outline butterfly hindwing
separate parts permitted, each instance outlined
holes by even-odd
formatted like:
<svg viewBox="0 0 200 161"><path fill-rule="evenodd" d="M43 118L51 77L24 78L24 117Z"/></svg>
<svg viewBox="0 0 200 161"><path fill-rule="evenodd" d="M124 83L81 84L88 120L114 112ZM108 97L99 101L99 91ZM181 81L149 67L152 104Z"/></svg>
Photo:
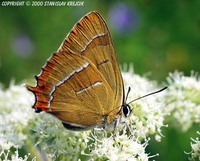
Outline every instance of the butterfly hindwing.
<svg viewBox="0 0 200 161"><path fill-rule="evenodd" d="M47 112L52 114L57 117L64 122L79 125L85 126L94 125L102 121L102 116L112 109L110 109L110 104L113 104L114 100L112 91L104 77L102 75L90 61L79 55L74 54L70 54L63 51L55 54L51 57L46 65L43 69L41 74L37 78L37 87L28 87L28 89L35 92L37 102L34 107L36 110L40 109ZM95 119L83 119L89 116Z"/></svg>

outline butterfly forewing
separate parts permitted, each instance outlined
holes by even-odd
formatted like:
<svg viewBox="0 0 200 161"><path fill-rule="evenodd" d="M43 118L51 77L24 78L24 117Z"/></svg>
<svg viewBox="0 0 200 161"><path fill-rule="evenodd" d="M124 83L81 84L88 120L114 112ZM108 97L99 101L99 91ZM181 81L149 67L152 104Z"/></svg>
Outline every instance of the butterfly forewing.
<svg viewBox="0 0 200 161"><path fill-rule="evenodd" d="M123 95L123 85L122 78L115 52L114 50L112 41L110 33L106 24L104 20L101 16L101 15L96 12L90 12L85 16L74 26L72 30L67 36L59 48L58 51L70 51L74 53L82 55L86 57L91 60L91 61L97 68L100 71L107 81L109 85L113 91L115 96L115 107L119 107L122 103Z"/></svg>

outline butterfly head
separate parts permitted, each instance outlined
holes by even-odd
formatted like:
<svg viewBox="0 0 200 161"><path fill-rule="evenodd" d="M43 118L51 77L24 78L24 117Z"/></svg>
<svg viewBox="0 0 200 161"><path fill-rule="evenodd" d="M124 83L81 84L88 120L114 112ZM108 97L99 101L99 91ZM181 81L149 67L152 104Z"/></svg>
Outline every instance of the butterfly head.
<svg viewBox="0 0 200 161"><path fill-rule="evenodd" d="M127 103L126 104L128 96L130 92L131 88L129 86L128 90L125 100L122 106L121 107L121 111L122 115L126 118L130 116L133 110L130 106L130 103L134 102L138 100L146 97L160 92L168 88L166 87L165 87L159 90L148 94L141 97L135 99Z"/></svg>
<svg viewBox="0 0 200 161"><path fill-rule="evenodd" d="M122 114L125 118L130 116L132 112L133 108L132 110L130 106L128 105L130 104L123 104L121 108L121 110Z"/></svg>

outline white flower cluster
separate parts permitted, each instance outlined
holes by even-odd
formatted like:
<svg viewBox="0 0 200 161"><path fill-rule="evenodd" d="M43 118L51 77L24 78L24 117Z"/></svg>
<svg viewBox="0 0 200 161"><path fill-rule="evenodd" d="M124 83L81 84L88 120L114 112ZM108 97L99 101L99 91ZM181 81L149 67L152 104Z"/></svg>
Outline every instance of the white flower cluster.
<svg viewBox="0 0 200 161"><path fill-rule="evenodd" d="M193 123L200 123L200 82L195 72L189 77L184 76L183 73L177 72L170 74L167 80L169 85L168 90L162 92L133 102L130 101L157 90L158 86L156 82L150 81L146 78L135 74L132 70L122 73L125 87L125 96L126 98L128 86L132 88L127 98L126 103L131 102L129 105L132 109L132 113L122 126L116 127L114 133L105 132L101 134L95 130L93 131L78 132L66 130L59 120L50 115L45 113L35 114L31 107L34 103L34 96L23 87L11 84L7 90L0 89L0 160L5 161L28 161L33 155L32 160L83 160L105 160L118 161L122 160L141 161L146 161L157 155L147 154L145 149L148 145L149 137L153 135L157 141L161 141L161 128L166 126L163 121L167 120L170 126L174 123L174 126L183 131L187 131L191 127ZM192 140L191 146L192 146L191 158L200 158L200 143L199 138ZM19 150L28 149L25 156L20 156Z"/></svg>
<svg viewBox="0 0 200 161"><path fill-rule="evenodd" d="M167 79L169 85L168 90L167 92L163 93L163 101L164 113L169 113L172 115L171 116L167 118L168 123L174 126L175 128L180 129L184 132L188 130L192 125L194 123L200 123L200 80L199 80L197 75L193 72L190 77L186 76L185 77L183 73L175 71L177 72L171 73L170 73L168 78Z"/></svg>
<svg viewBox="0 0 200 161"><path fill-rule="evenodd" d="M90 154L87 154L91 157L90 161L99 160L121 161L123 160L132 161L146 161L151 157L155 157L153 156L148 156L148 154L146 154L145 149L148 144L148 140L146 140L143 144L136 138L131 135L127 135L125 128L122 132L122 134L119 134L119 130L115 135L111 135L110 137L105 137L105 135L100 139L93 137L93 143L89 145L93 148L90 148Z"/></svg>
<svg viewBox="0 0 200 161"><path fill-rule="evenodd" d="M29 147L31 155L35 156L37 160L43 160L44 158L52 160L66 160L66 155L69 161L73 159L77 160L79 159L86 160L83 158L100 159L104 158L115 161L120 160L148 160L151 156L145 152L145 149L148 144L148 135L154 134L155 135L160 135L161 128L163 126L163 114L160 113L160 106L152 96L136 102L129 104L133 107L133 112L128 122L128 126L130 131L125 128L116 132L114 137L113 135L108 133L108 137L99 137L99 135L92 135L91 131L81 132L76 132L67 130L62 126L61 122L52 116L45 113L35 114L33 109L30 109L34 102L34 96L23 87L11 84L10 88L6 91L0 90L0 125L0 158L10 160L15 156L15 160L19 158L18 150ZM129 94L127 102L155 90L155 83L151 82L146 79L134 74L130 72L123 73L126 90L129 86L133 88ZM29 154L20 159L23 160L27 160L28 156L30 159ZM10 148L16 148L15 152L10 152Z"/></svg>
<svg viewBox="0 0 200 161"><path fill-rule="evenodd" d="M24 156L24 158L19 155L19 153L18 149L15 149L14 153L9 150L1 150L0 155L1 161L26 161L30 160L29 155L30 157L30 152L29 154ZM32 161L36 161L36 158L33 158Z"/></svg>
<svg viewBox="0 0 200 161"><path fill-rule="evenodd" d="M97 138L93 137L93 143L89 145L91 146L89 156L91 157L90 161L97 160L104 160L119 161L123 160L140 161L146 161L150 159L149 158L157 156L155 155L150 156L146 153L145 149L148 144L148 136L154 135L157 141L161 141L161 128L166 125L163 124L165 114L163 112L161 105L158 100L156 95L145 98L132 103L130 105L132 109L132 113L130 117L129 116L121 131L118 127L116 134L108 137ZM130 71L122 73L125 89L125 94L126 96L128 87L131 87L131 90L128 96L127 103L137 98L145 95L156 90L158 85L156 83L138 75L134 74L134 72L130 70Z"/></svg>
<svg viewBox="0 0 200 161"><path fill-rule="evenodd" d="M159 94L153 95L131 103L130 105L133 110L132 113L133 113L130 117L130 121L129 125L131 129L134 129L136 136L142 139L144 139L149 135L154 135L156 140L160 142L162 136L161 132L161 128L164 126L166 127L163 122L164 122L164 116L168 114L164 113L163 112L162 107L158 100L159 96L160 98L160 92ZM123 72L122 74L124 79L125 91L130 87L132 88L128 97L127 103L135 99L143 96L149 93L156 91L158 88L156 82L150 81L146 78L135 74L131 70L128 72Z"/></svg>
<svg viewBox="0 0 200 161"><path fill-rule="evenodd" d="M136 135L128 135L124 129L122 135L120 130L115 132L117 133L113 136L112 134L108 133L108 137L105 133L94 130L95 134L91 131L78 132L66 130L58 120L47 114L44 113L39 116L35 118L34 122L31 122L29 126L32 127L32 130L30 138L36 142L36 147L40 147L45 154L43 154L43 157L54 160L66 160L66 156L68 160L77 160L80 158L88 158L85 160L104 160L104 159L112 161L130 160L141 161L139 160L146 161L151 157L155 157L150 155L146 154L145 149L148 144L148 139L143 143L134 136Z"/></svg>
<svg viewBox="0 0 200 161"><path fill-rule="evenodd" d="M42 150L43 154L43 157L47 158L49 160L60 160L58 161L66 160L66 156L68 161L69 160L78 160L81 154L87 147L87 146L89 131L81 132L71 131L67 130L64 128L59 120L48 114L44 113L39 113L41 114L36 114L39 116L36 116L35 120L31 122L29 126L31 127L31 132L29 137L35 142L35 147L37 147Z"/></svg>
<svg viewBox="0 0 200 161"><path fill-rule="evenodd" d="M156 103L156 99L150 100L154 97L150 97L149 100L142 101L138 101L135 107L133 102L133 112L129 120L130 124L128 125L131 132L125 128L121 130L117 128L114 136L109 133L105 133L108 135L97 134L90 131L82 132L75 132L64 129L59 121L51 116L44 113L39 115L35 118L34 122L31 122L32 132L30 137L34 140L38 146L44 150L47 155L46 157L52 159L63 160L66 155L69 160L76 158L75 160L79 158L83 158L84 155L91 160L109 160L113 161L128 160L133 160L137 161L142 160L146 161L150 158L156 156L154 155L150 156L146 153L145 149L148 144L148 139L146 139L147 136L153 134L160 136L161 127L163 126L163 114L161 114L159 108L160 108L159 103ZM151 82L146 79L132 73L128 72L127 73L123 73L123 77L125 77L125 81L131 80L139 86L132 91L131 91L129 100L136 98L145 94L150 91L154 90L155 84ZM134 86L131 84L125 83L125 88L128 86Z"/></svg>
<svg viewBox="0 0 200 161"><path fill-rule="evenodd" d="M26 161L28 158L29 154L25 156L24 155L24 159L19 156L18 152L18 148L20 148L24 145L27 138L27 134L23 132L26 131L29 121L33 116L33 113L29 112L30 111L27 107L31 105L33 102L33 96L22 87L11 84L9 89L5 91L3 91L1 86L0 93L0 158L4 158L4 160L22 161L22 160ZM11 148L15 149L14 153L10 151Z"/></svg>
<svg viewBox="0 0 200 161"><path fill-rule="evenodd" d="M195 160L200 160L200 137L200 133L198 130L197 134L199 135L199 137L198 137L195 139L190 139L192 140L191 145L192 149L191 156L190 160L194 161Z"/></svg>
<svg viewBox="0 0 200 161"><path fill-rule="evenodd" d="M25 148L29 152L33 152L34 158L31 160L41 160L45 157L49 159L65 160L66 156L69 160L75 159L77 157L79 157L81 152L87 148L87 140L88 132L76 132L68 131L61 125L60 121L49 115L44 113L39 114L35 114L33 109L30 109L34 102L34 96L29 92L22 86L18 86L11 83L10 87L5 92L1 87L0 92L0 160L7 161L25 161L30 160L30 153L24 156L20 156L20 150ZM41 149L41 154L37 153L38 149ZM61 157L65 156L64 158Z"/></svg>

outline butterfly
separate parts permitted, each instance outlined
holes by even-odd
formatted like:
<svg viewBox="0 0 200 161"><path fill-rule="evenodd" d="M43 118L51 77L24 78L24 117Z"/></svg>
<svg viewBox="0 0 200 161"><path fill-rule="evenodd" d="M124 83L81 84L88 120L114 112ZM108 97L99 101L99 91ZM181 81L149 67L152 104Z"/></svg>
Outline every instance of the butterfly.
<svg viewBox="0 0 200 161"><path fill-rule="evenodd" d="M37 83L35 87L27 85L25 87L35 95L35 102L33 106L35 112L39 112L43 111L51 114L63 122L64 127L70 130L88 130L96 127L101 128L105 128L110 125L116 124L119 117L128 117L131 110L129 105L125 103L124 88L123 81L115 51L113 45L111 35L105 21L99 13L94 11L87 14L75 24L75 25L66 37L58 49L47 61L43 67L39 75L35 76Z"/></svg>

